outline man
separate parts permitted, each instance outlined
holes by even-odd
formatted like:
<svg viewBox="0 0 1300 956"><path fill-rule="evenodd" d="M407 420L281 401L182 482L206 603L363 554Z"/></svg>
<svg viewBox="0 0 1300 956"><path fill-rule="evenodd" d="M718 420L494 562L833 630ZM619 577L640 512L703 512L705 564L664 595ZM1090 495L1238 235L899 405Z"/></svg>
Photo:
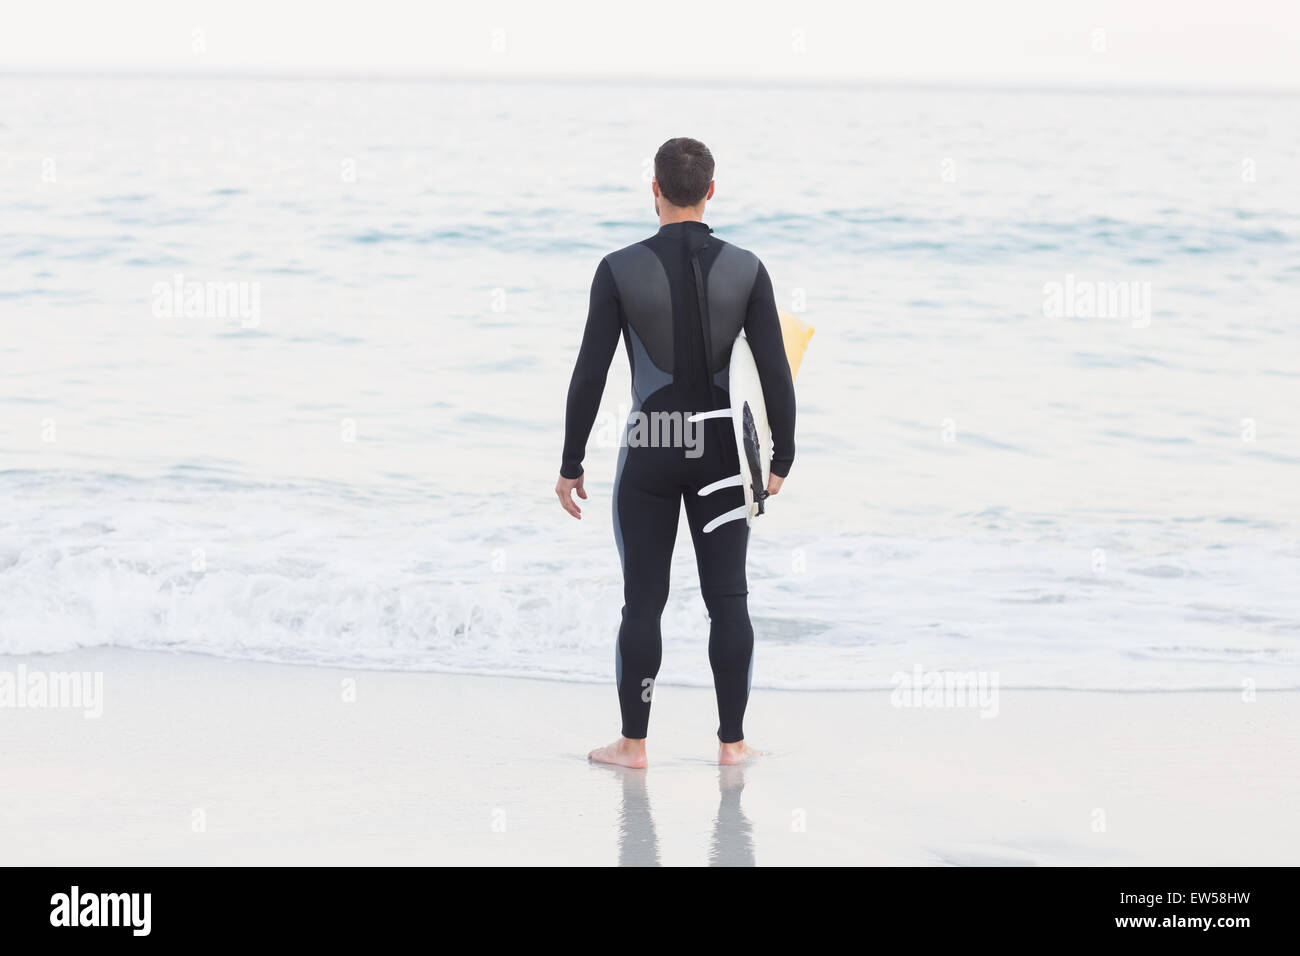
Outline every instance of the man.
<svg viewBox="0 0 1300 956"><path fill-rule="evenodd" d="M670 565L682 503L693 539L702 593L710 618L709 654L719 711L719 763L738 764L759 753L746 745L742 725L752 677L753 633L748 614L745 566L748 532L741 486L719 481L741 473L730 417L691 422L690 415L729 408L727 373L733 342L743 329L754 354L774 441L768 495L777 495L794 458L795 400L771 282L756 255L715 238L703 219L706 202L715 194L714 159L704 143L676 137L657 150L652 191L660 226L657 234L605 257L595 273L585 331L568 393L563 459L556 491L562 505L576 519L582 515L573 495L586 500L581 463L620 334L631 363L633 410L619 455L613 498L614 531L623 567L625 603L616 646L616 678L622 721L621 739L589 753L590 760L636 768L647 766L646 741L653 688L661 662L660 616L668 598Z"/></svg>

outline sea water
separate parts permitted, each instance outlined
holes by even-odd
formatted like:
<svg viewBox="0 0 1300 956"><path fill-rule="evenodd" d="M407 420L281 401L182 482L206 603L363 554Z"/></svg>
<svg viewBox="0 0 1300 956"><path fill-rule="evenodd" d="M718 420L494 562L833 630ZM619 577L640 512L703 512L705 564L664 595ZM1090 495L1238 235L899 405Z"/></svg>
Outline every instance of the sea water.
<svg viewBox="0 0 1300 956"><path fill-rule="evenodd" d="M573 522L554 500L568 376L582 332L589 281L601 257L656 230L648 182L654 149L673 134L702 137L717 156L717 194L707 216L717 235L761 255L781 306L817 327L798 378L798 456L785 488L750 530L750 604L757 640L756 687L878 688L915 669L993 672L1001 687L1115 688L1300 687L1300 360L1296 331L1300 252L1300 101L1288 96L609 83L1 76L0 91L0 653L46 652L105 645L317 664L611 681L622 588L609 515L616 429L599 427L588 449L584 520ZM706 619L683 526L664 621L664 683L708 684ZM628 402L627 364L619 347L601 408L606 426Z"/></svg>

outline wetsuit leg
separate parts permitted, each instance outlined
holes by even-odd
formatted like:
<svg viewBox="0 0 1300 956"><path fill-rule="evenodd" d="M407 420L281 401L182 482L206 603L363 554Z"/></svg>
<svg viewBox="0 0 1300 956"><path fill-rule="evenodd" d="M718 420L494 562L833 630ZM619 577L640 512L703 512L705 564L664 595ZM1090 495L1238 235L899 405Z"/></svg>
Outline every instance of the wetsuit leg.
<svg viewBox="0 0 1300 956"><path fill-rule="evenodd" d="M729 744L744 739L743 720L751 684L754 636L747 608L746 556L749 530L746 520L730 521L705 534L702 527L719 514L744 505L743 491L738 487L726 488L702 497L696 493L700 487L739 468L731 435L711 435L705 445L716 453L704 455L712 461L701 470L702 480L687 489L685 496L687 518L694 545L702 595L710 618L709 657L713 672L719 717L718 739Z"/></svg>
<svg viewBox="0 0 1300 956"><path fill-rule="evenodd" d="M662 651L660 618L668 597L671 562L679 518L681 484L666 477L656 455L649 449L624 449L615 486L614 505L615 530L623 565L625 602L616 647L616 680L622 719L622 736L638 740L646 737L654 683L660 667Z"/></svg>

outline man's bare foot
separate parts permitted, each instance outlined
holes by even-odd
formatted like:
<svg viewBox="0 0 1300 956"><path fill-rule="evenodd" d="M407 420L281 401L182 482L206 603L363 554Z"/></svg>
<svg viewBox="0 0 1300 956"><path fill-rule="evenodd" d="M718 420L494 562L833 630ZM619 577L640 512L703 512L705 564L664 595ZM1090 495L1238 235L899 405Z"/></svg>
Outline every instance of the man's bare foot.
<svg viewBox="0 0 1300 956"><path fill-rule="evenodd" d="M733 743L720 743L719 752L719 764L726 766L738 765L751 759L762 755L762 751L749 747L744 740Z"/></svg>
<svg viewBox="0 0 1300 956"><path fill-rule="evenodd" d="M589 761L643 770L647 766L646 743L645 739L632 739L620 736L620 739L606 746L592 750L588 755Z"/></svg>

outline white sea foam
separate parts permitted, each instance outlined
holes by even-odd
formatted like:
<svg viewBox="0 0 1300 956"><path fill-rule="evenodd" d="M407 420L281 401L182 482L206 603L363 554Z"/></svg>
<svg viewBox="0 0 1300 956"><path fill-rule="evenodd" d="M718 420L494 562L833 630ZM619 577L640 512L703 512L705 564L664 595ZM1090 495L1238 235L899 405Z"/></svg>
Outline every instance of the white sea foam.
<svg viewBox="0 0 1300 956"><path fill-rule="evenodd" d="M101 645L194 651L260 660L608 681L622 591L606 515L595 511L578 528L541 529L549 513L533 507L528 521L497 520L482 510L455 524L411 502L339 500L317 489L144 481L29 483L13 496L12 522L25 536L0 552L0 653L46 652ZM1134 532L1113 528L1035 537L1005 533L924 539L845 532L805 539L797 554L777 544L791 529L753 535L751 603L758 643L755 685L793 689L886 687L893 672L914 667L997 672L1003 686L1168 688L1300 686L1299 599L1287 584L1300 570L1300 553L1271 551L1252 542L1152 552ZM675 593L664 617L664 683L708 684L706 616L694 580L693 558L684 542L674 566ZM1096 571L1091 543L1107 542L1107 566Z"/></svg>

